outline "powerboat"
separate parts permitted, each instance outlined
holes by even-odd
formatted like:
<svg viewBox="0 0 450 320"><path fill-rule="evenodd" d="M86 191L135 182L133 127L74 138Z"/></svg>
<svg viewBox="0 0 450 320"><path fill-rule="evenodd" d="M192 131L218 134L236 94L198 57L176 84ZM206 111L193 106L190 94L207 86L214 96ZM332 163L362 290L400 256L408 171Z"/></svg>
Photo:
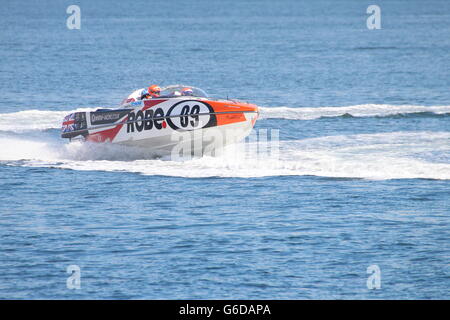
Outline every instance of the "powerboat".
<svg viewBox="0 0 450 320"><path fill-rule="evenodd" d="M258 106L250 103L229 99L217 99L209 97L203 90L195 87L189 86L192 90L190 96L183 96L179 93L187 86L178 85L172 85L162 88L160 97L134 101L124 100L118 108L112 109L99 109L89 112L77 112L67 115L64 119L62 125L62 138L100 143L111 143L148 149L158 155L202 155L214 153L218 149L230 144L241 141L249 135L258 117L259 111Z"/></svg>

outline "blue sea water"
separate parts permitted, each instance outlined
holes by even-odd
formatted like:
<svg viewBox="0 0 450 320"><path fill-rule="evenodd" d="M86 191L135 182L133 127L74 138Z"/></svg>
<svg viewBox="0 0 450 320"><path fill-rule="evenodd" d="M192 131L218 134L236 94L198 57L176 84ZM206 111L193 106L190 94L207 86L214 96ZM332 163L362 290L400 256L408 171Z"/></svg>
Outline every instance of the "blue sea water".
<svg viewBox="0 0 450 320"><path fill-rule="evenodd" d="M0 299L448 299L450 286L450 2L445 0L419 1L365 1L355 0L205 1L17 1L2 2L0 25L0 271ZM245 154L245 158L204 158L180 162L148 158L136 151L108 146L70 145L59 137L61 118L79 108L114 107L133 90L153 83L164 85L183 83L203 88L211 94L248 100L261 106L261 115L254 130L279 129L280 159L276 166L259 152ZM69 30L66 26L67 6L74 4L81 8L81 30ZM374 4L381 8L381 30L368 30L366 7ZM81 289L67 289L68 265L81 267ZM367 267L377 265L381 272L381 289L369 290Z"/></svg>

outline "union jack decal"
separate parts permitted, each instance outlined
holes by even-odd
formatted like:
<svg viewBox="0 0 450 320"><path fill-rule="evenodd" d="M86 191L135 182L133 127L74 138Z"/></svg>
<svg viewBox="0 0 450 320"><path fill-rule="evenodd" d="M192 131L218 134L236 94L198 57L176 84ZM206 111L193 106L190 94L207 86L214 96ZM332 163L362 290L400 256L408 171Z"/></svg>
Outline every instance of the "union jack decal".
<svg viewBox="0 0 450 320"><path fill-rule="evenodd" d="M76 130L75 121L75 113L72 113L65 117L62 124L62 129L61 129L63 133L68 132L74 131Z"/></svg>

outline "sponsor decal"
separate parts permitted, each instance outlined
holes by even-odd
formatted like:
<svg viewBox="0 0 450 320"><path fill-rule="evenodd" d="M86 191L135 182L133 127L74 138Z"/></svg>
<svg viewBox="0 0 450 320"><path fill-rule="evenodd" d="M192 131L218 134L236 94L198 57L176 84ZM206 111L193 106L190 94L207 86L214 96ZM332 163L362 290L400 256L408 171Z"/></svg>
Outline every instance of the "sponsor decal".
<svg viewBox="0 0 450 320"><path fill-rule="evenodd" d="M160 108L135 111L128 114L127 133L138 132L145 130L150 130L154 129L159 130L166 128L168 124L173 130L191 130L215 126L217 122L216 117L213 113L214 111L211 106L203 102L192 100L182 101L172 106L165 115L164 109Z"/></svg>
<svg viewBox="0 0 450 320"><path fill-rule="evenodd" d="M113 123L120 119L127 114L128 114L129 110L122 110L120 111L108 111L94 112L90 114L91 124L94 125Z"/></svg>

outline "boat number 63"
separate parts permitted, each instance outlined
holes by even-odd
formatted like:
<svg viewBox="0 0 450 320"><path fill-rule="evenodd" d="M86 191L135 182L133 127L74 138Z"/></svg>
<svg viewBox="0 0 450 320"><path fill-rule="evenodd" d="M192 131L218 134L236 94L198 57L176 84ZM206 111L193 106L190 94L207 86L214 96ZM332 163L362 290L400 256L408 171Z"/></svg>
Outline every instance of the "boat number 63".
<svg viewBox="0 0 450 320"><path fill-rule="evenodd" d="M175 105L170 108L167 115L168 116L167 121L170 127L174 129L179 129L190 130L196 128L201 128L205 127L210 126L215 119L215 116L210 114L214 112L212 108L208 105L202 102L198 101L182 101ZM176 115L181 115L177 118Z"/></svg>

